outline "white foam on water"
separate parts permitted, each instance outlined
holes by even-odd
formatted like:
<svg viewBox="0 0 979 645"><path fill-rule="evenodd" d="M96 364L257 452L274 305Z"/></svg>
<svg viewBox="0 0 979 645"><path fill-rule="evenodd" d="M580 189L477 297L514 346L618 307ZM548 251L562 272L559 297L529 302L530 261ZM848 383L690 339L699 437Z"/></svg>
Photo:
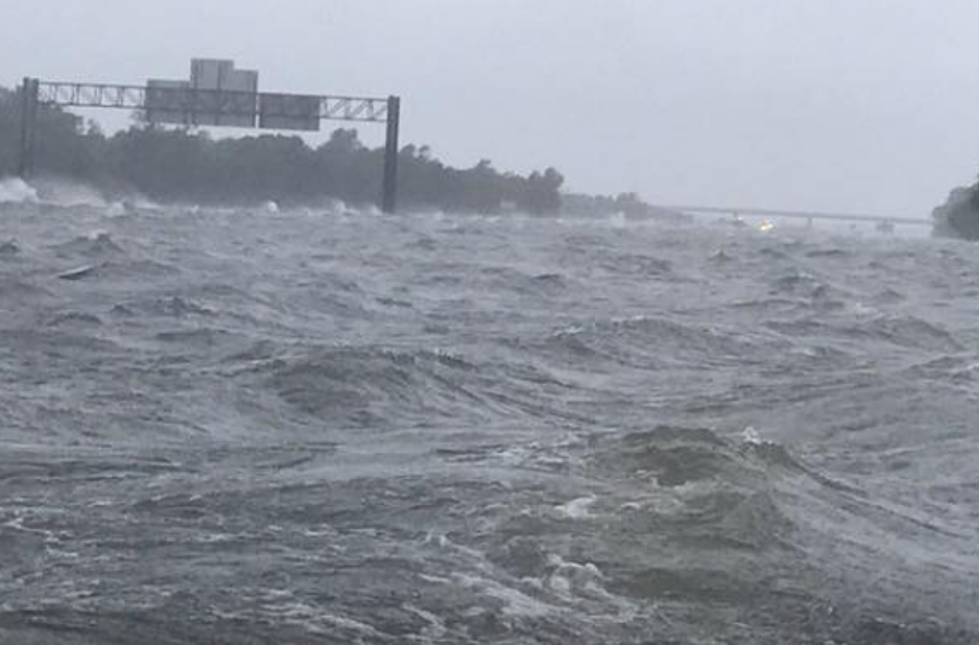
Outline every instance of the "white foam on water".
<svg viewBox="0 0 979 645"><path fill-rule="evenodd" d="M37 190L20 178L4 178L0 180L0 203L38 203L38 197Z"/></svg>
<svg viewBox="0 0 979 645"><path fill-rule="evenodd" d="M763 440L757 430L753 426L748 426L741 432L740 436L743 443L751 445L763 445L768 442Z"/></svg>
<svg viewBox="0 0 979 645"><path fill-rule="evenodd" d="M608 222L611 227L615 229L621 229L626 227L628 223L627 219L625 214L621 212L616 212L609 217Z"/></svg>
<svg viewBox="0 0 979 645"><path fill-rule="evenodd" d="M559 516L566 518L575 520L586 519L592 516L590 508L598 499L594 496L587 496L572 500L564 504L556 506L555 510Z"/></svg>
<svg viewBox="0 0 979 645"><path fill-rule="evenodd" d="M109 204L104 195L97 189L89 185L61 178L41 178L35 182L38 190L38 195L41 202L62 207L85 207L108 208Z"/></svg>
<svg viewBox="0 0 979 645"><path fill-rule="evenodd" d="M437 616L430 612L410 604L403 604L404 610L416 615L429 623L422 631L421 637L431 639L438 639L443 637L448 633L448 629L444 622Z"/></svg>
<svg viewBox="0 0 979 645"><path fill-rule="evenodd" d="M457 582L466 589L476 591L486 596L502 601L504 604L503 613L511 617L534 618L546 616L554 611L553 607L522 592L492 580L471 575L458 573L453 575Z"/></svg>

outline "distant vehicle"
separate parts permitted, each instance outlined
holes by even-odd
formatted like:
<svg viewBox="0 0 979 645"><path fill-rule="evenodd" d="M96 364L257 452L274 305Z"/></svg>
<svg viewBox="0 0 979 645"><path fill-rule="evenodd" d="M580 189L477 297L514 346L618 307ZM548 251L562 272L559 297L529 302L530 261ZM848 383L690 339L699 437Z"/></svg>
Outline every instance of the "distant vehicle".
<svg viewBox="0 0 979 645"><path fill-rule="evenodd" d="M876 224L875 229L879 232L888 234L893 233L895 228L893 223L888 221L881 221Z"/></svg>

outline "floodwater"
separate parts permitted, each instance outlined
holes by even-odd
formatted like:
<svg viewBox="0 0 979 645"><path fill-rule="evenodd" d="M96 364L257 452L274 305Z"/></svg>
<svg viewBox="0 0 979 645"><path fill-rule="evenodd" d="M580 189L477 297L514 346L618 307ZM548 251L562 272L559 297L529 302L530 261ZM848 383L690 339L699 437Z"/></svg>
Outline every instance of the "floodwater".
<svg viewBox="0 0 979 645"><path fill-rule="evenodd" d="M979 438L975 425L979 377L979 254L967 243L830 231L608 220L434 215L384 216L338 210L262 211L23 204L0 204L0 642L20 645L329 643L968 644L979 642Z"/></svg>

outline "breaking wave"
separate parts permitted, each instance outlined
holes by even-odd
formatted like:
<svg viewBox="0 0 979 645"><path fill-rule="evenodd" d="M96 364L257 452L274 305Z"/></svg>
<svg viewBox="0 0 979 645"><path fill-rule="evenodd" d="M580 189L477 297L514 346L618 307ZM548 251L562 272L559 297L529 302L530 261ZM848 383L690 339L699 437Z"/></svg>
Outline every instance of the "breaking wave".
<svg viewBox="0 0 979 645"><path fill-rule="evenodd" d="M31 186L19 178L4 178L0 180L0 203L35 203L39 201L37 191Z"/></svg>

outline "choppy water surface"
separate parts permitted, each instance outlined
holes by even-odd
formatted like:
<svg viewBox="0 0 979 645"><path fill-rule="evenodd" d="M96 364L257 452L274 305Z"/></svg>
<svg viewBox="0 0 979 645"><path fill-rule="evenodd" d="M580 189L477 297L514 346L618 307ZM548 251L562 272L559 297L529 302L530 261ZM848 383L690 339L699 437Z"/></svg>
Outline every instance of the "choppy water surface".
<svg viewBox="0 0 979 645"><path fill-rule="evenodd" d="M115 643L724 643L971 644L979 641L979 445L974 422L979 381L979 259L974 246L949 242L691 225L549 219L143 210L124 215L106 208L5 205L0 253L0 642L63 645Z"/></svg>

